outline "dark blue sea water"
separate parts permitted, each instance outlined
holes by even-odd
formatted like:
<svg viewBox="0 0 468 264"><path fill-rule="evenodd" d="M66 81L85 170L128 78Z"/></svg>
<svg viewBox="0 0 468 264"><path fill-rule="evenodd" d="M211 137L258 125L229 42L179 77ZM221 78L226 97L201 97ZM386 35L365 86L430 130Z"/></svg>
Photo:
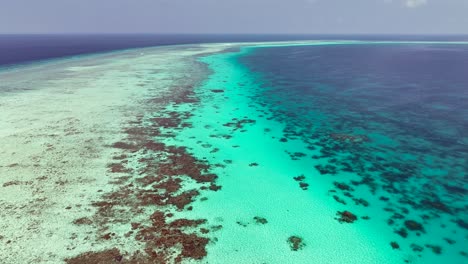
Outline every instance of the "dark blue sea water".
<svg viewBox="0 0 468 264"><path fill-rule="evenodd" d="M448 40L459 40L468 39L466 36L378 36L374 35L370 36L328 35L267 35L263 34L257 35L224 35L220 34L200 35L192 35L130 34L94 34L89 35L83 34L76 35L70 34L63 34L61 35L0 35L0 66L68 56L133 48L155 46L179 44L225 42L279 41L317 39L356 39L379 40Z"/></svg>
<svg viewBox="0 0 468 264"><path fill-rule="evenodd" d="M387 242L398 250L408 253L407 261L422 263L438 263L443 260L449 263L468 263L468 225L468 45L394 44L360 44L263 48L255 49L238 60L253 74L262 87L252 99L260 105L269 107L273 118L285 124L284 135L285 140L303 139L311 150L320 149L321 154L307 157L324 163L315 167L317 177L334 177L335 185L330 187L336 195L330 195L330 201L341 203L344 210L353 210L358 215L374 215L378 218L368 220L368 225L386 226L377 237L388 231L393 232ZM350 204L362 205L360 209L354 209Z"/></svg>

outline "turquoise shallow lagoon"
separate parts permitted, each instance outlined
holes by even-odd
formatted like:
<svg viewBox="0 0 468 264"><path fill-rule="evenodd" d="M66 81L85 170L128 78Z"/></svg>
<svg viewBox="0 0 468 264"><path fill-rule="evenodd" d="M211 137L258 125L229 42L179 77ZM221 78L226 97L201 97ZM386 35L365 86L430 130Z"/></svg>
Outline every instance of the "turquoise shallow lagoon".
<svg viewBox="0 0 468 264"><path fill-rule="evenodd" d="M208 218L209 222L222 224L223 228L216 233L217 241L208 250L207 263L390 263L397 258L387 256L378 250L388 245L386 240L369 240L363 232L365 222L354 225L343 225L335 220L338 207L327 199L329 180L314 179L315 171L313 167L322 163L308 160L292 160L288 151L317 154L319 152L308 150L300 140L292 140L285 143L281 142L285 125L271 118L267 108L260 105L255 101L255 90L260 89L248 71L236 62L237 52L205 57L202 61L209 64L213 72L209 80L197 90L207 102L193 112L194 116L191 120L194 128L183 131L175 138L169 143L194 147L189 148L198 157L206 158L210 163L223 165L216 171L220 176L219 183L223 187L221 191L206 196L208 200L194 203L195 209L187 216ZM292 236L302 237L304 246L300 250L294 251L287 239ZM309 186L308 191L303 191L293 177L305 175ZM265 218L267 223L258 223L257 218ZM223 92L212 92L221 88Z"/></svg>
<svg viewBox="0 0 468 264"><path fill-rule="evenodd" d="M464 72L466 61L467 47L425 43L416 44L401 43L330 45L244 48L202 58L212 71L209 80L196 90L202 104L193 110L192 127L170 140L171 144L190 146L190 152L219 166L221 191L208 195L206 200L193 203L195 208L188 216L209 218L209 222L222 224L224 228L216 233L217 242L208 248L208 263L284 263L464 263L466 259L467 231L466 177L468 160L467 135L466 79ZM287 240L292 236L300 237L305 246L295 252ZM352 212L357 218L355 222L340 221L344 211ZM266 218L267 224L258 223L257 218Z"/></svg>
<svg viewBox="0 0 468 264"><path fill-rule="evenodd" d="M6 244L0 255L4 263L220 263L463 263L467 262L468 118L468 47L467 43L403 42L316 42L188 45L140 49L52 61L9 69L1 73L0 121L7 124L0 129L0 139L5 149L0 153L1 197L0 243Z"/></svg>

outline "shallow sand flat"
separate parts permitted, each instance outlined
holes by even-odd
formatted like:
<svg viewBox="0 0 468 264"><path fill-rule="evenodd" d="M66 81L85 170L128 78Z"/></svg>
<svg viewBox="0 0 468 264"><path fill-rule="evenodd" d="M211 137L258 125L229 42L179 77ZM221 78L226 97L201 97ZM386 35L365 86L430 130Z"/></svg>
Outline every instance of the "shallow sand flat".
<svg viewBox="0 0 468 264"><path fill-rule="evenodd" d="M285 143L278 140L283 136L284 124L271 120L268 110L256 105L253 98L259 84L234 59L239 54L235 52L210 56L202 59L214 72L206 82L196 90L203 103L193 111L194 116L190 119L194 125L178 134L176 138L169 138L170 144L190 146L190 151L219 166L214 172L220 176L218 183L223 187L220 192L203 194L205 199L200 199L193 203L194 210L185 212L187 218L207 218L211 225L222 225L221 229L213 232L216 242L209 245L206 263L398 263L400 256L388 250L388 241L383 239L371 240L369 233L376 231L367 227L365 219L353 224L341 224L336 219L337 206L327 200L328 181L321 181L313 168L317 163L312 163L309 159L293 161L286 151L310 152L300 140L291 140ZM304 175L309 186L309 191L302 190L293 178L299 175ZM292 249L288 239L295 236L300 237L303 243L297 250Z"/></svg>
<svg viewBox="0 0 468 264"><path fill-rule="evenodd" d="M96 225L77 225L73 223L76 219L93 216L95 209L90 204L115 186L107 184L119 175L109 173L108 164L112 162L112 156L117 150L109 146L124 137L121 129L137 116L144 114L146 108L141 106L143 101L169 92L180 83L190 81L186 68L193 67L193 55L223 50L224 45L195 46L151 48L91 56L75 59L67 59L26 66L0 72L0 145L0 245L0 263L61 263L67 257L72 257L86 251L105 249L121 243L126 248L134 247L131 241L96 241Z"/></svg>

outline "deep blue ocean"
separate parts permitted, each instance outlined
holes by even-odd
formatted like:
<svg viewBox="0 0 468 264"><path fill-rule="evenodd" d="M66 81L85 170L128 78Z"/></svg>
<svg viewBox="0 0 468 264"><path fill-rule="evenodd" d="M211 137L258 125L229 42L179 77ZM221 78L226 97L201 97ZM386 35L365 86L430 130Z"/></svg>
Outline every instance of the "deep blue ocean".
<svg viewBox="0 0 468 264"><path fill-rule="evenodd" d="M212 34L203 35L159 34L66 34L48 35L46 34L6 35L0 35L0 66L8 65L61 57L134 48L166 45L204 43L229 42L281 41L296 40L349 39L366 40L467 40L468 36L394 36L362 35L358 36L350 35L268 35L264 34L250 35L234 35Z"/></svg>
<svg viewBox="0 0 468 264"><path fill-rule="evenodd" d="M337 194L329 197L349 210L350 204L363 205L357 215L378 215L380 219L370 219L368 225L385 225L385 230L394 232L387 243L417 258L423 258L421 263L437 263L440 259L451 263L462 263L467 260L468 218L468 115L468 45L420 44L360 44L353 45L293 46L255 49L238 59L255 77L261 87L252 98L261 107L267 106L273 118L286 125L283 134L284 141L299 139L306 143L311 152L320 148L320 155L300 155L323 162L314 168L321 177L334 178L335 184L332 191Z"/></svg>

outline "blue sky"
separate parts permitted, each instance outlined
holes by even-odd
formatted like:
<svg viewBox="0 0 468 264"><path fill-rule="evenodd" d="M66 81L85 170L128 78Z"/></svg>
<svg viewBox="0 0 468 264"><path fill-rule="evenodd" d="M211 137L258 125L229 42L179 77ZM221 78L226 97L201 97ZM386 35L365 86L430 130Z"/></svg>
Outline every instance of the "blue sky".
<svg viewBox="0 0 468 264"><path fill-rule="evenodd" d="M299 33L332 34L336 33L355 34L377 33L388 34L468 34L468 0L0 0L0 33L179 33Z"/></svg>

